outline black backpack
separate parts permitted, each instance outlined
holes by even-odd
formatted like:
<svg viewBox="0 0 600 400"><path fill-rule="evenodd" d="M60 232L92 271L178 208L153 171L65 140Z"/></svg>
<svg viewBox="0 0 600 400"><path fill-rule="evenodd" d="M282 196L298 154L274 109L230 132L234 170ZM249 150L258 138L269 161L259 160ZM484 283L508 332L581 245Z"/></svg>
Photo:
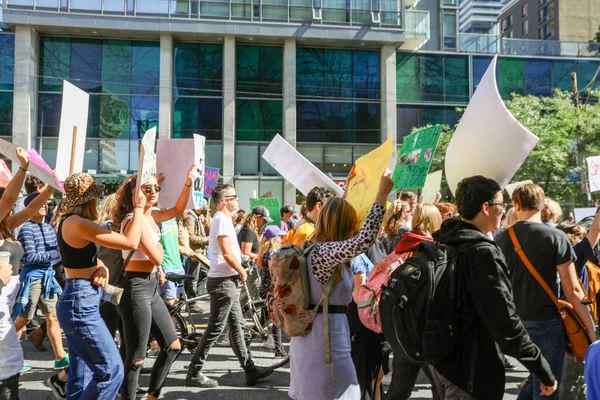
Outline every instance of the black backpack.
<svg viewBox="0 0 600 400"><path fill-rule="evenodd" d="M435 365L449 357L460 339L460 333L457 326L458 312L461 296L461 276L457 271L457 255L478 245L469 243L457 247L425 241L419 244L416 254L409 258L391 274L387 285L383 285L379 304L383 334L393 349L408 361L416 365Z"/></svg>

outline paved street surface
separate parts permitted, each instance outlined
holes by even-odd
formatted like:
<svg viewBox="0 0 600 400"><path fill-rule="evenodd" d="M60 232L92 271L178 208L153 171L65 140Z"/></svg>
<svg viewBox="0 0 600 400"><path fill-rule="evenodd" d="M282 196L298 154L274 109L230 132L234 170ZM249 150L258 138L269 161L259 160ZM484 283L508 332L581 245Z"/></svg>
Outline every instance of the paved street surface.
<svg viewBox="0 0 600 400"><path fill-rule="evenodd" d="M174 364L160 398L167 400L194 399L204 398L230 400L237 399L249 400L256 399L264 400L288 398L287 393L289 386L289 365L279 369L266 381L253 388L248 388L245 384L244 375L231 348L215 345L211 351L205 369L207 375L218 380L220 387L213 389L204 389L185 387L186 369L192 356L186 350ZM22 400L44 400L53 398L51 391L44 384L45 380L53 374L53 355L50 344L46 338L44 344L49 350L45 352L38 352L28 340L23 341L26 362L34 366L31 371L21 376L21 383L20 396ZM507 373L507 379L505 399L515 399L518 392L517 384L528 376L523 367L519 365L518 371ZM411 398L416 399L432 399L429 382L426 377L420 376ZM141 380L141 386L147 388L149 381L149 374L143 374ZM383 380L386 390L391 377L391 373Z"/></svg>

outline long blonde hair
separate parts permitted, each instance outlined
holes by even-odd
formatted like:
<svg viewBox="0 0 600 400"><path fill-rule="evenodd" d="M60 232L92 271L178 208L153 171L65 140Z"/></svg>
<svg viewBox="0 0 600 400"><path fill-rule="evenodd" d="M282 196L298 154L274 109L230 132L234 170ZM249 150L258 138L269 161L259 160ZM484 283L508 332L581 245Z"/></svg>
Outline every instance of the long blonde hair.
<svg viewBox="0 0 600 400"><path fill-rule="evenodd" d="M247 215L245 220L243 224L244 227L247 227L255 233L257 238L259 238L260 234L256 219L257 219L257 215L251 213Z"/></svg>
<svg viewBox="0 0 600 400"><path fill-rule="evenodd" d="M104 199L102 203L99 208L99 212L98 216L97 223L101 223L107 221L112 220L116 207L117 203L116 198L116 193L113 193Z"/></svg>
<svg viewBox="0 0 600 400"><path fill-rule="evenodd" d="M259 249L258 251L257 266L259 270L262 270L264 264L262 264L265 253L271 249L275 251L279 250L281 248L281 244L278 236L268 239L265 237L261 240Z"/></svg>
<svg viewBox="0 0 600 400"><path fill-rule="evenodd" d="M328 200L320 211L315 224L315 230L310 240L315 243L321 243L347 240L352 237L356 230L359 222L355 209L343 198L336 197Z"/></svg>
<svg viewBox="0 0 600 400"><path fill-rule="evenodd" d="M97 198L94 198L83 204L71 207L62 207L62 213L58 220L62 220L67 215L75 214L81 217L95 222L98 218L98 207Z"/></svg>
<svg viewBox="0 0 600 400"><path fill-rule="evenodd" d="M426 236L428 236L440 229L442 222L442 217L437 207L431 204L419 204L413 214L413 231L416 231Z"/></svg>

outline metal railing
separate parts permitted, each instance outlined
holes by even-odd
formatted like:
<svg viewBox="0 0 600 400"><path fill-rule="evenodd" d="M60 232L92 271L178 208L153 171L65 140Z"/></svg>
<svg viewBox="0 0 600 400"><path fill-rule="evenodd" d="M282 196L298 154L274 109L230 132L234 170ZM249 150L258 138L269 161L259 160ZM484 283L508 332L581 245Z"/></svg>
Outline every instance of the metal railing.
<svg viewBox="0 0 600 400"><path fill-rule="evenodd" d="M461 33L459 36L459 51L467 53L499 54L504 55L527 56L575 57L600 57L600 43L592 42L574 42L547 40L500 38L495 35Z"/></svg>
<svg viewBox="0 0 600 400"><path fill-rule="evenodd" d="M430 15L429 11L411 10L405 10L405 34L406 38L418 38L429 39L431 30L430 27Z"/></svg>
<svg viewBox="0 0 600 400"><path fill-rule="evenodd" d="M174 19L197 19L288 22L310 22L314 24L360 26L370 25L402 28L402 2L397 0L231 0L0 0L0 4L5 11L16 10L30 10L48 12L136 17L154 17Z"/></svg>

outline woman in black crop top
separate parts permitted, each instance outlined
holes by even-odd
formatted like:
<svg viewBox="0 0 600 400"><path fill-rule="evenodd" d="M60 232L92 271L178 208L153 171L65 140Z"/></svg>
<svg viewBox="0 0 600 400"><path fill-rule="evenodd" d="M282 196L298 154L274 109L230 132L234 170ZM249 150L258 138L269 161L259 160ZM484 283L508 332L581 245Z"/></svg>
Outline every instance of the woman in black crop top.
<svg viewBox="0 0 600 400"><path fill-rule="evenodd" d="M109 277L107 268L97 263L96 245L123 250L133 250L138 247L141 235L143 212L147 198L139 191L130 230L124 235L103 229L94 222L98 215L97 197L103 193L105 187L95 184L93 179L88 173L76 173L65 180L65 197L63 204L65 211L59 224L57 238L66 276L64 292L59 299L57 307L57 315L67 340L71 361L68 372L67 394L73 398L115 399L123 380L124 370L120 355L115 343L99 313L101 295L108 282ZM81 374L83 364L87 367L86 374ZM93 377L89 383L85 382L89 376Z"/></svg>

